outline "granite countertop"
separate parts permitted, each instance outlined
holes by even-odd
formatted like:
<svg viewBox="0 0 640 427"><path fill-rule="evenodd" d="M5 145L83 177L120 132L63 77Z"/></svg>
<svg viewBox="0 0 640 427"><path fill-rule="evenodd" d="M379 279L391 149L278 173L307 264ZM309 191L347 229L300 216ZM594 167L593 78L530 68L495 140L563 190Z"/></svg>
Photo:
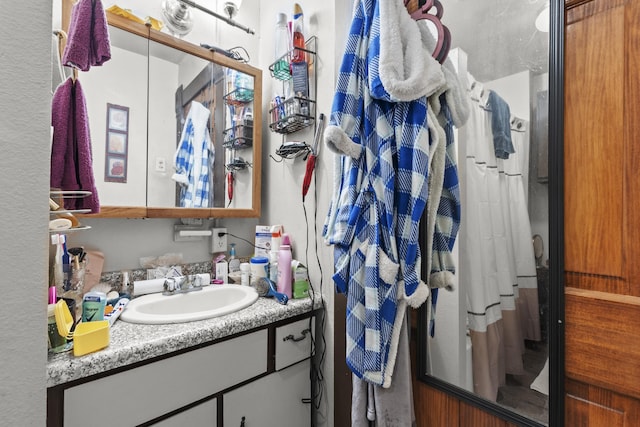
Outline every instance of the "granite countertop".
<svg viewBox="0 0 640 427"><path fill-rule="evenodd" d="M201 321L173 324L150 325L129 323L119 320L112 326L110 333L110 346L97 352L78 357L73 356L73 351L56 354L49 353L47 368L47 387L51 387L138 362L162 355L219 339L311 311L321 307L321 296L317 294L312 302L311 298L289 300L286 305L281 305L271 298L260 297L253 305L231 314Z"/></svg>

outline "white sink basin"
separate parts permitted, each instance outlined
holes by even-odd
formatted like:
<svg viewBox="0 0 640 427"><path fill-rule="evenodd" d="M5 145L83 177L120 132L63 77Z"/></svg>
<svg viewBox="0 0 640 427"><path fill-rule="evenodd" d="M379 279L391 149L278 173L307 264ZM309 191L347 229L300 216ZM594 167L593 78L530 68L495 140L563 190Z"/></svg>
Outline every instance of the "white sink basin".
<svg viewBox="0 0 640 427"><path fill-rule="evenodd" d="M228 284L222 285L210 285L202 288L202 290L163 296L161 293L144 295L134 299L128 304L120 316L121 320L132 323L155 324L180 323L207 319L232 313L247 307L254 303L259 296L253 287Z"/></svg>

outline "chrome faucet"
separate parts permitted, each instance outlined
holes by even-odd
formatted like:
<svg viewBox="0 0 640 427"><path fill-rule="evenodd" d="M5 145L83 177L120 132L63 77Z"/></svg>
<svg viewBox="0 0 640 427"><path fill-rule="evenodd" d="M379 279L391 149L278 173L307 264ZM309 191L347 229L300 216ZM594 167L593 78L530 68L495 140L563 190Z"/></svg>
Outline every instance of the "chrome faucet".
<svg viewBox="0 0 640 427"><path fill-rule="evenodd" d="M189 275L185 276L166 278L164 282L163 289L164 287L163 295L171 295L179 293L185 293L189 292L202 290L202 278L197 275Z"/></svg>

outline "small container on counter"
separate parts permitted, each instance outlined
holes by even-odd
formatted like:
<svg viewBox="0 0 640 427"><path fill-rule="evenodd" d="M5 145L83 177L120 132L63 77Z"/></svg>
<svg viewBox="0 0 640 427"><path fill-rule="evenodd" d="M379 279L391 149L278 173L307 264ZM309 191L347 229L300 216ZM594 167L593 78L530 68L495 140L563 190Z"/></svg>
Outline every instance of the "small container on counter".
<svg viewBox="0 0 640 427"><path fill-rule="evenodd" d="M63 352L69 349L67 342L65 337L61 336L58 332L55 316L55 310L56 304L48 304L48 347L50 352L56 353Z"/></svg>
<svg viewBox="0 0 640 427"><path fill-rule="evenodd" d="M84 295L82 305L82 322L100 321L104 319L104 311L107 298L104 292L90 291Z"/></svg>
<svg viewBox="0 0 640 427"><path fill-rule="evenodd" d="M251 276L250 281L253 282L262 277L268 277L269 261L267 257L257 256L250 259L250 266Z"/></svg>

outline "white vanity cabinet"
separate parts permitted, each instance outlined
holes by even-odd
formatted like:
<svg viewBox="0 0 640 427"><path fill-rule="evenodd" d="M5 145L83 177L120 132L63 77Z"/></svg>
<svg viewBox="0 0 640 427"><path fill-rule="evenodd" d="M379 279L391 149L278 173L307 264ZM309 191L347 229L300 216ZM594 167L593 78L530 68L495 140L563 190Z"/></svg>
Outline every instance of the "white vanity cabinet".
<svg viewBox="0 0 640 427"><path fill-rule="evenodd" d="M59 426L72 427L89 425L93 427L110 426L117 420L117 424L131 426L138 425L164 427L240 426L244 415L246 427L301 427L311 425L311 375L312 333L314 326L313 312L254 330L221 339L211 344L153 359L149 363L141 362L132 367L127 366L99 375L90 380L79 380L69 384L62 384L48 390L48 407L47 426Z"/></svg>
<svg viewBox="0 0 640 427"><path fill-rule="evenodd" d="M223 410L224 427L303 427L311 425L311 403L302 400L310 398L311 386L309 379L310 361L306 360L281 371L275 372L228 393L223 396Z"/></svg>
<svg viewBox="0 0 640 427"><path fill-rule="evenodd" d="M312 332L315 326L314 318L308 318L277 327L275 331L275 372L223 395L224 418L224 427L303 427L311 425L311 395L312 391L310 379L311 365L310 356L312 349Z"/></svg>

